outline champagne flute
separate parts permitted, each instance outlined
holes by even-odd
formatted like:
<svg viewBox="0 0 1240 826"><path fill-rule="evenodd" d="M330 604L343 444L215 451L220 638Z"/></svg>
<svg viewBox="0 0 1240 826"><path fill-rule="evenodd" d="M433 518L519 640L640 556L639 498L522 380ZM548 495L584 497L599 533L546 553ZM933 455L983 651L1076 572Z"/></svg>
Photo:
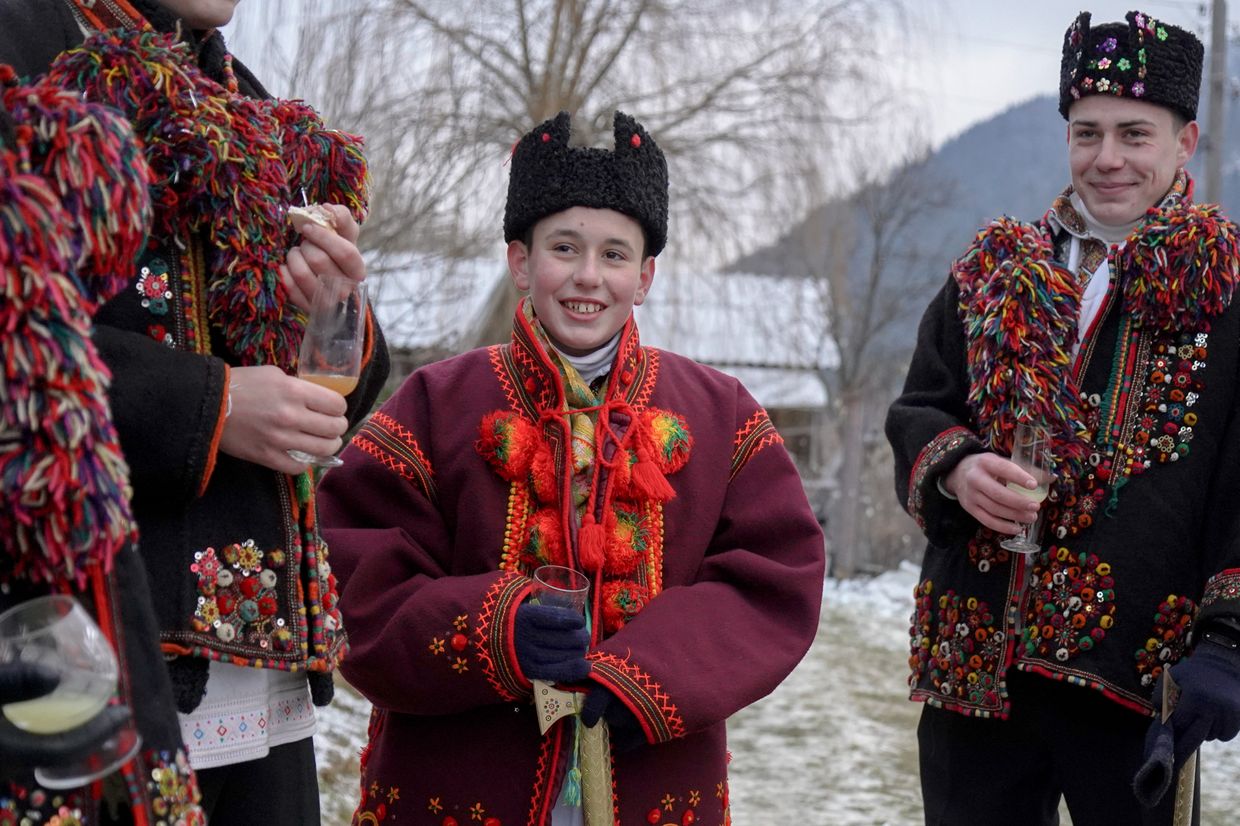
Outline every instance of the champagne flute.
<svg viewBox="0 0 1240 826"><path fill-rule="evenodd" d="M1032 490L1017 482L1010 481L1006 484L1008 488L1036 502L1043 502L1048 496L1050 483L1053 477L1049 437L1049 431L1043 426L1021 421L1015 428L1011 460L1035 479L1036 485ZM1025 554L1037 553L1041 548L1036 539L1041 519L1041 510L1031 523L1024 525L1020 533L1001 542L1001 547L1007 550Z"/></svg>
<svg viewBox="0 0 1240 826"><path fill-rule="evenodd" d="M359 380L366 321L366 284L340 275L320 277L314 296L299 355L298 378L325 387L347 397L356 387ZM323 467L336 467L343 463L337 456L319 456L290 448L288 455L297 461Z"/></svg>
<svg viewBox="0 0 1240 826"><path fill-rule="evenodd" d="M109 641L78 601L68 595L54 594L25 601L0 614L0 662L38 664L56 671L60 681L51 693L32 699L6 704L0 710L17 728L36 734L54 734L78 727L102 712L116 692L118 681L118 662ZM131 721L122 727L82 761L51 767L35 767L35 779L47 789L67 789L79 787L110 774L136 755L141 740Z"/></svg>

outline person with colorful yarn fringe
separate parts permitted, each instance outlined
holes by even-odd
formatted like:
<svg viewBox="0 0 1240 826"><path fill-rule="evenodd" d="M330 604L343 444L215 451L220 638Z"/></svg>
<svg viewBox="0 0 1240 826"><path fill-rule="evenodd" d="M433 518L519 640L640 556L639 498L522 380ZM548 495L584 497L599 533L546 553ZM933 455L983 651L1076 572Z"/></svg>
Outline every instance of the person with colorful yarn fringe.
<svg viewBox="0 0 1240 826"><path fill-rule="evenodd" d="M903 393L890 407L886 428L896 458L896 491L928 538L912 619L910 696L925 703L919 729L922 790L927 824L1054 824L1062 797L1076 825L1195 823L1192 756L1204 739L1230 740L1240 728L1240 404L1240 310L1233 301L1240 262L1237 228L1216 205L1193 203L1193 181L1184 168L1198 143L1197 110L1203 47L1192 33L1135 10L1122 22L1097 25L1083 12L1064 34L1059 109L1066 121L1071 184L1036 224L1001 218L981 230L925 313ZM1008 459L1017 422L1039 421L1050 430L1055 478L1041 507L1007 485L1034 487L1034 479ZM1002 549L1001 540L1039 518L1041 551L1027 556Z"/></svg>
<svg viewBox="0 0 1240 826"><path fill-rule="evenodd" d="M132 265L144 243L150 214L146 165L128 123L109 109L57 88L20 85L11 67L0 65L0 372L0 612L47 593L70 593L92 614L114 648L124 670L118 686L118 701L76 728L54 734L26 733L0 715L0 823L69 823L154 822L205 823L194 777L182 745L169 680L160 658L154 612L134 537L129 475L106 398L110 375L91 339L91 318L99 307L127 285L115 274ZM139 752L103 784L66 791L42 789L35 781L32 769L64 765L88 757L131 718L142 740ZM33 663L0 664L0 705L42 696L55 688L59 677Z"/></svg>
<svg viewBox="0 0 1240 826"><path fill-rule="evenodd" d="M347 650L331 567L315 521L314 476L287 449L322 455L339 450L344 432L368 412L387 374L387 354L378 326L369 317L362 378L348 398L295 378L297 353L312 292L321 275L365 278L365 265L355 243L367 203L368 176L359 138L326 127L313 109L300 101L274 99L227 50L216 28L230 20L236 0L0 0L0 58L44 88L65 90L120 111L140 141L148 173L150 239L137 261L119 262L113 271L124 286L95 313L94 344L113 377L108 397L133 488L133 509L184 740L212 823L313 823L320 816L313 748L314 706L331 700L331 673ZM294 234L287 220L288 207L319 203L333 214L336 231L315 225Z"/></svg>
<svg viewBox="0 0 1240 826"><path fill-rule="evenodd" d="M511 342L466 353L416 370L344 449L345 467L328 475L321 490L322 521L341 586L341 605L354 645L343 673L374 704L354 823L466 824L724 824L730 822L725 719L775 688L803 656L816 632L823 586L824 542L794 466L768 416L737 380L677 355L640 344L633 308L647 300L667 234L668 182L665 157L647 131L629 115L614 113L614 149L570 146L570 114L562 112L521 137L512 150L504 231L510 275L525 296L515 313ZM548 564L572 567L590 580L585 617L565 607L531 603L534 570ZM535 679L574 691L534 706ZM540 734L540 720L580 705Z"/></svg>

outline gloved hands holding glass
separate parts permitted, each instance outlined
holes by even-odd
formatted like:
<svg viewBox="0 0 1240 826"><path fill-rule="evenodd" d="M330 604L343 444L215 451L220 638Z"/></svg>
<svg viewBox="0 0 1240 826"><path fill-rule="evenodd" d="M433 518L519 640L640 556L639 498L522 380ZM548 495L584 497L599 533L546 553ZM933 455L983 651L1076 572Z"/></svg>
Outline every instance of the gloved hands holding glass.
<svg viewBox="0 0 1240 826"><path fill-rule="evenodd" d="M534 587L529 601L518 607L515 622L514 642L519 667L528 679L556 683L569 683L586 679L591 669L584 657L590 642L590 633L586 626L585 613L589 582L583 573L561 566L542 566L534 573Z"/></svg>

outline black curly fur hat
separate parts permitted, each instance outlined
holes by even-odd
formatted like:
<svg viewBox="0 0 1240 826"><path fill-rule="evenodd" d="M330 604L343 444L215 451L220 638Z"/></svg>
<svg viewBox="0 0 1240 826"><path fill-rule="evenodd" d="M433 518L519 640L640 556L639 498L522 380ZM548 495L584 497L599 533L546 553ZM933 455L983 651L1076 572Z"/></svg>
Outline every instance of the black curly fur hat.
<svg viewBox="0 0 1240 826"><path fill-rule="evenodd" d="M1066 120L1073 101L1092 94L1110 94L1149 102L1172 109L1191 121L1196 119L1204 49L1195 35L1179 27L1161 22L1139 11L1131 11L1125 16L1126 23L1112 23L1091 27L1091 13L1083 11L1065 33L1061 66L1059 111Z"/></svg>
<svg viewBox="0 0 1240 826"><path fill-rule="evenodd" d="M570 113L563 111L522 137L513 150L504 221L505 242L519 240L543 217L577 206L615 210L636 219L645 232L646 255L656 256L664 248L667 236L668 190L667 166L663 153L642 126L632 117L617 110L614 115L615 150L587 147L569 147Z"/></svg>

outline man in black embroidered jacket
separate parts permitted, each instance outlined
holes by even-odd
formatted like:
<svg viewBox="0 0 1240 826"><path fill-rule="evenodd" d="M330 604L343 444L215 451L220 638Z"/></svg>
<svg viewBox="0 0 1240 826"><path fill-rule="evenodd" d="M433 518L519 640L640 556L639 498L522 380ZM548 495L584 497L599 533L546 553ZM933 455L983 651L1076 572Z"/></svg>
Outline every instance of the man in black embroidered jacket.
<svg viewBox="0 0 1240 826"><path fill-rule="evenodd" d="M128 287L98 310L94 340L113 377L109 399L134 488L133 507L183 731L211 823L317 823L311 697L319 705L331 698L331 672L348 647L336 604L335 583L316 524L312 479L288 449L319 455L337 451L346 428L366 415L387 374L387 356L378 326L369 322L361 382L347 398L294 377L304 309L320 276L339 273L360 281L366 268L355 244L366 201L367 177L357 138L326 128L308 105L271 98L252 75L229 55L216 30L232 17L236 0L0 0L0 61L121 111L145 146L154 211L149 248L133 268ZM295 236L283 220L287 206L304 200L328 204L338 232L312 226Z"/></svg>
<svg viewBox="0 0 1240 826"><path fill-rule="evenodd" d="M927 824L1052 824L1062 795L1076 824L1170 824L1174 802L1166 783L1204 739L1230 739L1240 721L1240 509L1240 396L1237 392L1240 312L1232 303L1238 264L1236 227L1214 207L1191 204L1192 182L1183 168L1199 140L1195 120L1203 47L1192 34L1134 11L1123 22L1094 27L1084 12L1064 35L1059 109L1067 120L1071 185L1034 226L1003 218L982 229L924 315L905 389L890 409L886 429L896 457L897 492L929 538L912 621L911 695L926 703L919 729L922 785ZM1034 488L1034 478L1008 459L1017 422L1029 420L1049 428L1056 476L1050 497L1040 506L1009 486ZM1184 692L1167 723L1151 722L1165 669ZM1027 523L1038 523L1041 552L1027 556L1002 549L1000 542Z"/></svg>

